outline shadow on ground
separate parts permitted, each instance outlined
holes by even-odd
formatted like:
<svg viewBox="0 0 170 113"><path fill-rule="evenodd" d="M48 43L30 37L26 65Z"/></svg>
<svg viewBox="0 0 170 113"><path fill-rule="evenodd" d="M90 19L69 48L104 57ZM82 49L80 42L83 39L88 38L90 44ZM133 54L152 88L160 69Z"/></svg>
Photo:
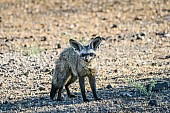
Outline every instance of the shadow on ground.
<svg viewBox="0 0 170 113"><path fill-rule="evenodd" d="M78 96L74 98L68 98L66 94L64 92L63 99L65 100L61 101L57 101L57 100L52 101L49 96L50 95L47 95L39 97L31 97L23 99L16 101L7 101L0 105L0 107L1 111L5 111L6 112L16 110L20 110L32 108L37 108L45 106L53 106L53 107L62 105L66 105L79 104L83 103L82 96L81 98L81 94L80 92L75 94ZM99 89L98 93L99 95L102 99L103 100L108 100L113 98L113 91L115 91L118 89L109 89L105 90ZM93 99L92 92L87 92L86 94L90 101L94 101ZM105 96L102 96L103 95Z"/></svg>

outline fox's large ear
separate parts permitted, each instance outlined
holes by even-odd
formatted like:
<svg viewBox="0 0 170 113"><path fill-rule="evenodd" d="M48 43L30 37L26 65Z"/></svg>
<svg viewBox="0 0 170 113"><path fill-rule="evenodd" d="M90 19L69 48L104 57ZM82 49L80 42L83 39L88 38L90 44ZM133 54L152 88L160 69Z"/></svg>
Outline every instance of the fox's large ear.
<svg viewBox="0 0 170 113"><path fill-rule="evenodd" d="M83 49L83 45L75 40L71 39L70 38L69 42L71 46L74 50L79 52Z"/></svg>
<svg viewBox="0 0 170 113"><path fill-rule="evenodd" d="M90 47L94 50L96 50L99 46L102 40L101 37L97 37L93 39L92 40L90 43Z"/></svg>

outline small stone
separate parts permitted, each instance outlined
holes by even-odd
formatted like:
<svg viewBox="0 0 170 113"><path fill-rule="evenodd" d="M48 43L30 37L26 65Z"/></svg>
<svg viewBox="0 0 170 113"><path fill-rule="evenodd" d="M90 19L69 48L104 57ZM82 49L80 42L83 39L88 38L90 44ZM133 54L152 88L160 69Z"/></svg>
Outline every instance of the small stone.
<svg viewBox="0 0 170 113"><path fill-rule="evenodd" d="M103 17L104 18L100 18L103 20L107 20L107 18Z"/></svg>
<svg viewBox="0 0 170 113"><path fill-rule="evenodd" d="M116 69L113 71L116 73L119 71Z"/></svg>
<svg viewBox="0 0 170 113"><path fill-rule="evenodd" d="M165 32L164 37L170 37L170 34L166 33Z"/></svg>
<svg viewBox="0 0 170 113"><path fill-rule="evenodd" d="M75 27L74 23L73 25L72 23L69 28L72 29Z"/></svg>
<svg viewBox="0 0 170 113"><path fill-rule="evenodd" d="M150 65L155 66L157 65L157 63L153 63Z"/></svg>
<svg viewBox="0 0 170 113"><path fill-rule="evenodd" d="M135 35L137 36L136 39L137 40L142 40L142 38L139 34Z"/></svg>
<svg viewBox="0 0 170 113"><path fill-rule="evenodd" d="M170 21L170 15L165 15L163 18L164 20L169 21Z"/></svg>
<svg viewBox="0 0 170 113"><path fill-rule="evenodd" d="M28 45L24 45L22 46L26 48L27 46Z"/></svg>
<svg viewBox="0 0 170 113"><path fill-rule="evenodd" d="M92 34L92 38L93 37L97 36L97 34Z"/></svg>
<svg viewBox="0 0 170 113"><path fill-rule="evenodd" d="M140 35L141 36L145 36L145 33L141 32Z"/></svg>
<svg viewBox="0 0 170 113"><path fill-rule="evenodd" d="M169 59L170 57L170 55L166 56L165 55L165 59Z"/></svg>
<svg viewBox="0 0 170 113"><path fill-rule="evenodd" d="M142 17L137 16L133 19L136 20L142 20Z"/></svg>
<svg viewBox="0 0 170 113"><path fill-rule="evenodd" d="M115 42L116 40L117 39L112 40Z"/></svg>
<svg viewBox="0 0 170 113"><path fill-rule="evenodd" d="M154 74L152 73L154 72L149 72L150 75Z"/></svg>
<svg viewBox="0 0 170 113"><path fill-rule="evenodd" d="M39 89L40 91L45 90L45 87L43 85L39 85Z"/></svg>
<svg viewBox="0 0 170 113"><path fill-rule="evenodd" d="M24 51L23 51L22 55L24 56L28 56L28 52Z"/></svg>
<svg viewBox="0 0 170 113"><path fill-rule="evenodd" d="M163 36L165 34L162 32L156 32L155 35L159 35Z"/></svg>
<svg viewBox="0 0 170 113"><path fill-rule="evenodd" d="M4 86L3 85L2 81L0 84L0 87Z"/></svg>
<svg viewBox="0 0 170 113"><path fill-rule="evenodd" d="M134 39L131 39L131 42L134 42Z"/></svg>
<svg viewBox="0 0 170 113"><path fill-rule="evenodd" d="M14 99L14 95L11 95L8 97L9 99L10 100Z"/></svg>
<svg viewBox="0 0 170 113"><path fill-rule="evenodd" d="M170 34L163 32L156 32L156 36L157 35L164 37L170 37Z"/></svg>
<svg viewBox="0 0 170 113"><path fill-rule="evenodd" d="M41 41L46 41L47 39L45 36L43 37L41 37Z"/></svg>
<svg viewBox="0 0 170 113"><path fill-rule="evenodd" d="M148 105L153 106L157 106L158 105L157 100L152 99L152 100L149 101Z"/></svg>
<svg viewBox="0 0 170 113"><path fill-rule="evenodd" d="M121 38L123 37L120 35L118 35L119 40Z"/></svg>
<svg viewBox="0 0 170 113"><path fill-rule="evenodd" d="M114 104L118 104L118 101L116 100L115 99Z"/></svg>
<svg viewBox="0 0 170 113"><path fill-rule="evenodd" d="M35 66L34 69L38 69L36 70L40 69L40 66Z"/></svg>
<svg viewBox="0 0 170 113"><path fill-rule="evenodd" d="M51 71L47 68L43 68L45 69L41 69L41 72L47 72Z"/></svg>
<svg viewBox="0 0 170 113"><path fill-rule="evenodd" d="M12 69L9 70L10 74L11 73L15 71Z"/></svg>
<svg viewBox="0 0 170 113"><path fill-rule="evenodd" d="M22 83L23 82L26 82L26 77L25 76L21 78Z"/></svg>
<svg viewBox="0 0 170 113"><path fill-rule="evenodd" d="M5 39L4 42L9 42L9 39Z"/></svg>
<svg viewBox="0 0 170 113"><path fill-rule="evenodd" d="M113 24L111 28L116 28L119 27L115 24Z"/></svg>
<svg viewBox="0 0 170 113"><path fill-rule="evenodd" d="M132 37L135 37L137 35L133 34Z"/></svg>
<svg viewBox="0 0 170 113"><path fill-rule="evenodd" d="M110 84L105 87L109 89L113 88Z"/></svg>
<svg viewBox="0 0 170 113"><path fill-rule="evenodd" d="M61 44L57 44L56 47L57 49L61 48Z"/></svg>
<svg viewBox="0 0 170 113"><path fill-rule="evenodd" d="M125 92L121 94L123 95L121 96L126 97L132 97L132 96L129 92Z"/></svg>

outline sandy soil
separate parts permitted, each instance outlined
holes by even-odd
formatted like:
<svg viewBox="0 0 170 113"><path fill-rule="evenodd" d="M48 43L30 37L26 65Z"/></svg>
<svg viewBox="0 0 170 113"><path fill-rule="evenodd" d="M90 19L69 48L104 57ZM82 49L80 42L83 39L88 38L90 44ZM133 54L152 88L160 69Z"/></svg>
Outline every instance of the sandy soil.
<svg viewBox="0 0 170 113"><path fill-rule="evenodd" d="M0 112L86 112L160 112L162 113L169 112L170 106L170 0L139 0L92 0L94 1L86 0L1 0L0 3L0 99ZM65 90L63 92L64 101L60 102L50 100L49 95L51 84L51 74L54 67L55 60L57 59L59 54L64 48L69 47L68 40L72 38L76 39L85 44L92 38L96 36L100 36L103 37L103 41L98 52L98 75L96 76L97 82L98 95L103 99L100 101L93 101L93 97L88 83L86 80L86 85L87 95L91 102L85 103L82 100L78 82L71 85L71 91L75 93L77 97L72 99L67 97ZM165 82L169 84L167 87L160 86L161 91L152 91L150 96L144 94L142 87L153 81ZM157 104L150 104L150 100L155 100Z"/></svg>

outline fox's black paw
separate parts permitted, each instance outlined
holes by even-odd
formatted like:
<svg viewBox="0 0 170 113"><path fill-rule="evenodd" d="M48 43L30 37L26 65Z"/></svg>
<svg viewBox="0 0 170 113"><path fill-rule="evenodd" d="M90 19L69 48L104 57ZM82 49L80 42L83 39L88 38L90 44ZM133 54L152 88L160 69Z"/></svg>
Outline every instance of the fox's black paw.
<svg viewBox="0 0 170 113"><path fill-rule="evenodd" d="M85 99L82 101L86 102L89 102L89 99Z"/></svg>

